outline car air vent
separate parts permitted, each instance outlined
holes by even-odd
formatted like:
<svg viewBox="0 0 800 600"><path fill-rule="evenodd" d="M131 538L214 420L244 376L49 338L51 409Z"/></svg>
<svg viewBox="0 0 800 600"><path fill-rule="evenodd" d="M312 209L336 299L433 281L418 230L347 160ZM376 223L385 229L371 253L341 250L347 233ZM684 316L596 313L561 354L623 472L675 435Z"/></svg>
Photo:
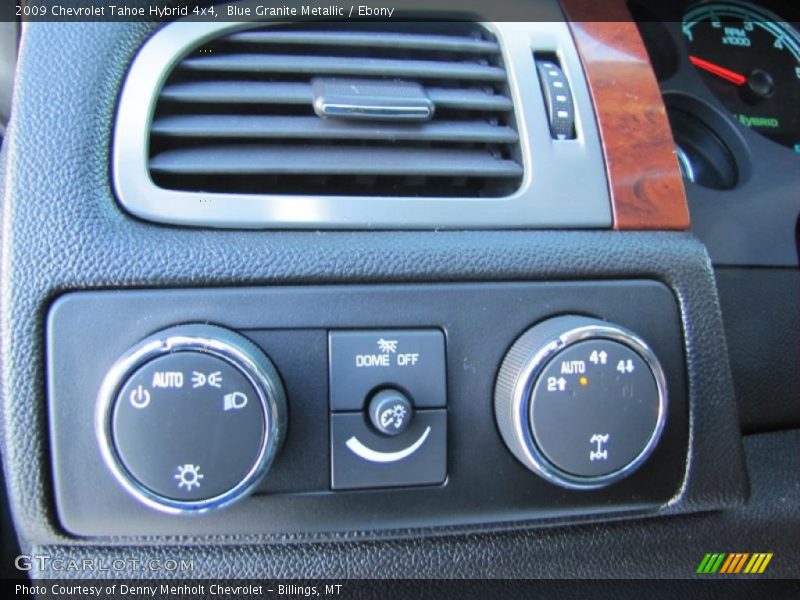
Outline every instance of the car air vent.
<svg viewBox="0 0 800 600"><path fill-rule="evenodd" d="M440 197L480 198L509 196L522 184L523 170L513 104L499 42L487 28L477 23L325 23L283 24L236 30L212 39L183 57L167 76L156 103L151 124L148 167L152 181L160 188L187 192L335 196Z"/></svg>

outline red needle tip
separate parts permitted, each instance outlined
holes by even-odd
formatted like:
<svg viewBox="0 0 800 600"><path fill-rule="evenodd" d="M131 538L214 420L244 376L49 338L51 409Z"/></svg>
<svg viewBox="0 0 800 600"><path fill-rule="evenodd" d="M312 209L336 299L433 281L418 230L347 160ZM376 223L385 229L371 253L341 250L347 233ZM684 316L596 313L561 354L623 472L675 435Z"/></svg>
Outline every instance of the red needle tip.
<svg viewBox="0 0 800 600"><path fill-rule="evenodd" d="M740 74L728 69L695 56L691 55L689 58L691 63L697 67L705 70L726 80L739 86L744 85L747 79L744 75Z"/></svg>

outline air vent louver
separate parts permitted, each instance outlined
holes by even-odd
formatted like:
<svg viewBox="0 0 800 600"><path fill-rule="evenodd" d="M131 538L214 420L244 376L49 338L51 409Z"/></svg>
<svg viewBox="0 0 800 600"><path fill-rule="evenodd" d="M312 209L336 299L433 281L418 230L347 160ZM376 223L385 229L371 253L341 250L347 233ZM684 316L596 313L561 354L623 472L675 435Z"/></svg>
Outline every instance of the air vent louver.
<svg viewBox="0 0 800 600"><path fill-rule="evenodd" d="M511 194L521 185L522 171L513 107L498 43L483 26L463 23L367 24L304 23L243 30L217 38L179 61L160 92L151 128L149 170L155 185L172 190L242 194L278 194L431 197L499 197ZM436 110L430 120L422 122L383 120L363 121L317 116L313 81L318 76L366 82L403 82L421 86Z"/></svg>

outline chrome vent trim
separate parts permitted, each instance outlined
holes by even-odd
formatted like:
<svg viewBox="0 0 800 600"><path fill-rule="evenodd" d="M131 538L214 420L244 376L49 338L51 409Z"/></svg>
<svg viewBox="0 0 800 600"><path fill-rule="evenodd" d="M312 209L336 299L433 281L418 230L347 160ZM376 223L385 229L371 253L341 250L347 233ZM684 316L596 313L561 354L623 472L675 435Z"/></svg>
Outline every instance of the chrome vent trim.
<svg viewBox="0 0 800 600"><path fill-rule="evenodd" d="M587 88L565 23L481 23L491 33L483 38L390 30L380 36L368 31L291 29L284 24L175 22L161 29L144 45L132 65L120 98L113 147L113 179L121 204L133 214L154 221L197 226L259 228L609 227L611 214L601 153ZM373 122L320 118L313 114L313 76L373 77L377 75L421 81L436 110L435 118L425 123ZM532 55L533 51L557 51L574 86L579 120L578 139L562 145L550 141ZM347 44L349 48L377 50L377 57L368 59L323 55L330 44ZM468 181L510 182L497 193L467 187ZM406 47L412 55L432 52L436 60L393 59L391 55ZM451 60L454 52L490 58L486 61L458 63ZM429 194L431 180L448 181L445 193ZM178 189L191 179L214 183L190 190ZM226 52L204 54L198 51L223 42ZM221 114L216 106L239 106L240 111ZM392 180L403 193L387 193ZM261 53L260 47L280 49L280 53ZM346 191L348 195L330 195L327 190ZM250 177L258 184L242 186Z"/></svg>
<svg viewBox="0 0 800 600"><path fill-rule="evenodd" d="M194 50L177 64L157 102L151 133L150 175L158 187L190 192L270 193L402 197L504 197L519 189L522 179L519 143L500 46L486 27L475 23L304 22L271 24L222 36ZM188 103L174 91L193 86ZM253 101L252 89L259 89L266 102ZM281 102L287 87L294 92L288 102ZM245 97L245 102L231 101L230 97ZM211 91L211 97L202 97L203 90ZM431 99L427 87L435 88Z"/></svg>

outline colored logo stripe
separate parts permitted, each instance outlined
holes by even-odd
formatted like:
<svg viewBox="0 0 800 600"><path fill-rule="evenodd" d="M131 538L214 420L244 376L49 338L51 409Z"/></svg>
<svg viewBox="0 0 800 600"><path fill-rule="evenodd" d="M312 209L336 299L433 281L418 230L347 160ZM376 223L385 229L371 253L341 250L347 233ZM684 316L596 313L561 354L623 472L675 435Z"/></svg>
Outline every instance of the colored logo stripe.
<svg viewBox="0 0 800 600"><path fill-rule="evenodd" d="M699 573L709 574L716 573L726 556L726 553L708 553L704 558L696 572Z"/></svg>
<svg viewBox="0 0 800 600"><path fill-rule="evenodd" d="M743 567L747 558L751 555L748 553L730 553L719 572L728 574L739 573Z"/></svg>
<svg viewBox="0 0 800 600"><path fill-rule="evenodd" d="M765 572L767 566L773 557L773 553L707 553L704 557L697 569L695 573L704 574L737 574L741 573L750 574L760 574Z"/></svg>
<svg viewBox="0 0 800 600"><path fill-rule="evenodd" d="M759 574L764 572L767 566L773 557L773 553L758 553L753 555L750 561L744 571L744 573L754 573Z"/></svg>

